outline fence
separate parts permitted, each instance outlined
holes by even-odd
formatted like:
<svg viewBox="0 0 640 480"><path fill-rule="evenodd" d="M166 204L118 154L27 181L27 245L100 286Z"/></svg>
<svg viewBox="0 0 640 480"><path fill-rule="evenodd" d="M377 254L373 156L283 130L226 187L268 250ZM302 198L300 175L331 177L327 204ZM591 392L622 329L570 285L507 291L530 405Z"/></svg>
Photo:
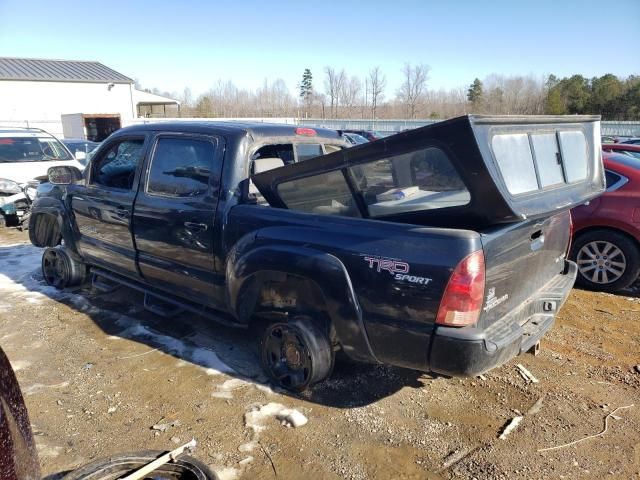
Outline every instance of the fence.
<svg viewBox="0 0 640 480"><path fill-rule="evenodd" d="M354 130L373 130L385 133L396 133L406 129L411 129L439 122L440 120L433 120L429 119L421 120L379 120L339 119L300 119L299 124L307 126L321 127L339 130L351 129ZM609 135L625 137L640 137L640 122L636 121L601 121L601 133L604 135Z"/></svg>
<svg viewBox="0 0 640 480"><path fill-rule="evenodd" d="M416 128L441 121L429 119L419 120L404 120L396 119L392 120L330 119L297 119L293 117L265 118L255 118L150 118L122 119L123 126L144 123L174 121L211 121L218 122L225 121L278 123L283 124L297 124L307 126L328 128L338 130L352 129L357 130L374 130L386 133L396 133L403 130ZM601 121L601 134L625 137L640 137L640 121ZM63 138L62 121L51 120L18 121L14 120L8 121L0 120L0 127L23 127L40 128L58 137Z"/></svg>

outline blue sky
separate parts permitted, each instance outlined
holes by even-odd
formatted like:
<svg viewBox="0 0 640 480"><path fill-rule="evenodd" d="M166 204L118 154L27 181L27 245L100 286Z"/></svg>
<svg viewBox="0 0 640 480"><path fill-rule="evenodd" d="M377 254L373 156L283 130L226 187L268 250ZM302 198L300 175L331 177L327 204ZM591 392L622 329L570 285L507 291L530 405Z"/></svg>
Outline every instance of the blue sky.
<svg viewBox="0 0 640 480"><path fill-rule="evenodd" d="M282 78L293 91L305 67L313 70L315 89L322 89L322 68L327 65L345 69L349 75L364 76L371 67L379 65L388 78L387 97L392 97L400 81L400 71L404 62L427 64L431 67L429 89L461 87L489 74L554 74L561 76L580 73L590 77L610 72L623 77L640 73L640 0L594 1L537 0L533 1L407 1L403 0L298 2L245 0L233 2L197 1L128 0L77 1L0 0L0 56L97 60L141 82L143 86L178 92L190 85L195 95L209 89L218 79L232 79L237 86L256 89L266 79Z"/></svg>

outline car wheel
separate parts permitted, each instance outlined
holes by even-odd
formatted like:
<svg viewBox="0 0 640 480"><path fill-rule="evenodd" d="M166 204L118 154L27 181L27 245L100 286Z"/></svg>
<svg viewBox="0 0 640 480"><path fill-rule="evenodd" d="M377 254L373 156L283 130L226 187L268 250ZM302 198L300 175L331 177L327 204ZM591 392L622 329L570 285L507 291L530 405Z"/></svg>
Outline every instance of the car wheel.
<svg viewBox="0 0 640 480"><path fill-rule="evenodd" d="M81 262L72 257L66 248L59 246L58 247L48 248L44 250L42 258L42 272L45 283L58 289L62 289L83 283L86 277L86 266Z"/></svg>
<svg viewBox="0 0 640 480"><path fill-rule="evenodd" d="M260 344L261 359L264 370L275 383L286 389L301 392L314 384L322 381L330 375L334 365L334 354L329 337L313 318L306 317L299 317L290 322L276 322L268 324L263 333Z"/></svg>
<svg viewBox="0 0 640 480"><path fill-rule="evenodd" d="M640 253L635 242L624 234L611 230L602 229L588 232L578 236L572 248L571 258L578 264L577 284L585 288L609 292L614 292L629 287L637 278L640 271Z"/></svg>
<svg viewBox="0 0 640 480"><path fill-rule="evenodd" d="M141 468L166 452L160 451L146 451L117 455L92 462L64 476L62 480L108 480L122 478ZM143 478L149 478L167 480L216 480L220 478L199 460L186 455L181 455L174 461L167 463Z"/></svg>

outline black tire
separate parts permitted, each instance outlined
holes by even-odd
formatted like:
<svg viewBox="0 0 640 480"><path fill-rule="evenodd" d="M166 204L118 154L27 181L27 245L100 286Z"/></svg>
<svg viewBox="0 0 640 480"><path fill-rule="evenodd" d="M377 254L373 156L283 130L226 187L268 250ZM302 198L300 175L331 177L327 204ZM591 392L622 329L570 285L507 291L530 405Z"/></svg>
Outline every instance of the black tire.
<svg viewBox="0 0 640 480"><path fill-rule="evenodd" d="M86 278L87 269L85 264L78 260L63 246L49 247L44 250L42 258L42 272L44 280L47 284L56 288L61 289L82 284Z"/></svg>
<svg viewBox="0 0 640 480"><path fill-rule="evenodd" d="M261 337L260 344L260 353L263 369L271 380L278 385L291 391L300 392L330 376L334 365L335 356L327 330L321 322L309 317L298 317L289 322L278 321L267 324Z"/></svg>
<svg viewBox="0 0 640 480"><path fill-rule="evenodd" d="M609 229L599 229L586 232L577 236L571 250L570 258L578 264L578 273L576 283L586 289L609 292L615 292L627 288L636 281L640 272L640 253L637 243L625 234Z"/></svg>
<svg viewBox="0 0 640 480"><path fill-rule="evenodd" d="M143 451L139 452L122 454L94 461L64 476L62 480L113 480L121 478L129 474L154 460L166 452L158 451ZM219 480L219 477L204 464L193 457L182 455L174 462L167 463L152 473L149 478L168 480Z"/></svg>

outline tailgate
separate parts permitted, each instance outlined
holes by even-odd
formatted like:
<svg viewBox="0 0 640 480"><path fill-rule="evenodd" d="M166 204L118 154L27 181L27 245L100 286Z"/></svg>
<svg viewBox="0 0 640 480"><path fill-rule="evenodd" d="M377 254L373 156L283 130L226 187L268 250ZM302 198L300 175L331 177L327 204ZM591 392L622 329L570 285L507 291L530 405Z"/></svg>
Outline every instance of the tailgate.
<svg viewBox="0 0 640 480"><path fill-rule="evenodd" d="M494 227L482 232L481 236L485 257L486 276L485 299L478 326L484 329L496 321L521 308L529 314L538 309L536 305L526 308L528 303L537 301L537 292L565 270L565 258L570 236L570 215L568 210L543 219L530 220ZM530 316L524 314L516 319L521 323L526 322Z"/></svg>
<svg viewBox="0 0 640 480"><path fill-rule="evenodd" d="M464 116L388 137L369 143L254 175L252 180L271 206L327 215L350 216L424 225L481 230L492 225L535 219L543 219L592 199L604 190L604 179L600 148L600 124L598 116Z"/></svg>

